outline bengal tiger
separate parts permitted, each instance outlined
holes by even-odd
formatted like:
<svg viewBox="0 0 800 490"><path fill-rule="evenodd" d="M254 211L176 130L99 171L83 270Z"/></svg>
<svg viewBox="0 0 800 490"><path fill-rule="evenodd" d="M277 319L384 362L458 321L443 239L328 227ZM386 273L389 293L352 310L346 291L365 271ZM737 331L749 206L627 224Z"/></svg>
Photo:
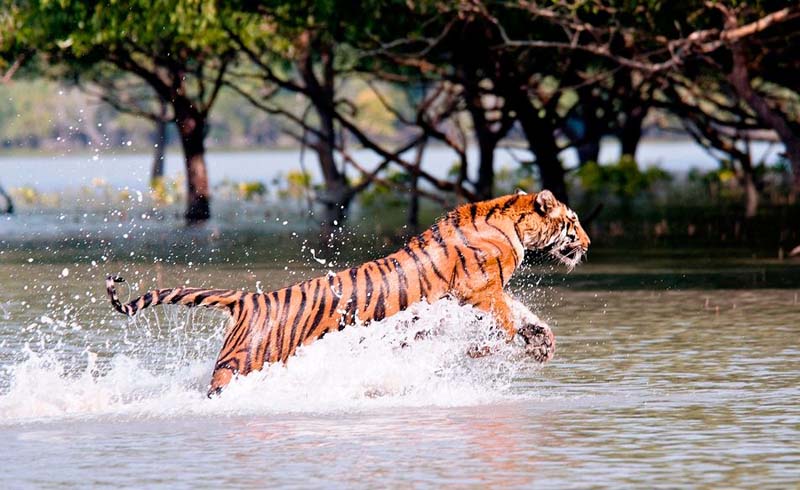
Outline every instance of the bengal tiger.
<svg viewBox="0 0 800 490"><path fill-rule="evenodd" d="M529 353L539 362L551 360L555 350L555 338L550 328L504 290L512 274L522 263L526 249L537 249L546 252L572 269L588 250L590 240L580 224L577 215L546 189L536 194L517 193L486 201L466 204L450 212L395 253L350 269L309 280L269 293L250 293L232 290L189 288L155 289L126 304L120 303L114 282L124 282L120 277L108 276L106 284L113 308L130 317L142 309L157 304L176 304L219 308L232 316L224 336L224 342L214 368L208 391L209 396L219 393L232 379L261 369L264 363L286 362L299 346L307 345L328 333L358 322L377 321L392 315L419 301L433 302L448 296L491 314L508 339L520 334Z"/></svg>

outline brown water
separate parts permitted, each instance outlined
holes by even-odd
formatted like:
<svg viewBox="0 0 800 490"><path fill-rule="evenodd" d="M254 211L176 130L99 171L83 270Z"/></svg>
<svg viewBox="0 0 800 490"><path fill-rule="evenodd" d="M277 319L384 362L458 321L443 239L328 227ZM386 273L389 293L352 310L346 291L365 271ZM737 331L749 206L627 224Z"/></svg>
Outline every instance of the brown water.
<svg viewBox="0 0 800 490"><path fill-rule="evenodd" d="M222 317L201 311L192 316L177 307L157 308L132 323L111 311L104 294L103 276L122 270L137 291L162 283L269 290L325 269L308 270L307 250L286 268L263 262L204 260L202 264L155 265L139 256L104 263L101 251L69 256L8 244L0 262L0 432L6 463L0 477L1 488L100 486L194 488L199 486L272 487L425 487L660 488L797 488L800 483L800 270L796 264L754 260L728 261L610 258L592 261L565 278L561 269L527 270L514 285L515 292L552 324L559 342L555 359L542 369L510 347L486 359L470 360L462 352L489 327L467 309L447 302L420 309L421 323L441 327L441 335L401 349L398 343L420 329L400 319L335 334L312 346L287 365L237 382L218 400L205 399L204 390L221 337Z"/></svg>

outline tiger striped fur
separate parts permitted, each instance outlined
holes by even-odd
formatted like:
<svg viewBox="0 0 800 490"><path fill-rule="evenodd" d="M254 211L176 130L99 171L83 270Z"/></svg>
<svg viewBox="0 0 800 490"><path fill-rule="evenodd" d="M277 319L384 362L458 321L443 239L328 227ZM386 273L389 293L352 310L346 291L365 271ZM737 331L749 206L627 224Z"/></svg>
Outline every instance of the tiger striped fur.
<svg viewBox="0 0 800 490"><path fill-rule="evenodd" d="M175 304L211 307L227 311L232 317L209 385L209 395L217 393L236 376L262 369L264 363L285 362L299 346L308 344L330 332L355 323L384 319L423 299L431 303L448 295L491 314L510 339L519 333L528 344L534 357L543 362L552 358L556 341L549 327L503 290L522 260L526 249L542 249L572 268L579 262L591 243L574 212L545 190L533 195L522 192L486 201L463 205L446 215L395 253L350 269L309 280L269 293L249 293L231 290L188 288L156 289L126 304L120 302L114 285L123 279L108 276L107 289L114 309L131 317L141 309L158 304Z"/></svg>

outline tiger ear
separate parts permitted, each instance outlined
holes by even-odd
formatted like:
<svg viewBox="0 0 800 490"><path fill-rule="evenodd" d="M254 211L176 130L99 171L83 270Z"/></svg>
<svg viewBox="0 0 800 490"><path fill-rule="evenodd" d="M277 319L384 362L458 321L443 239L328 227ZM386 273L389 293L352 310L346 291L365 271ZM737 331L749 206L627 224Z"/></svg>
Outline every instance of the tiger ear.
<svg viewBox="0 0 800 490"><path fill-rule="evenodd" d="M515 193L517 195L527 195L528 193L524 191L524 190L520 188L516 188Z"/></svg>
<svg viewBox="0 0 800 490"><path fill-rule="evenodd" d="M548 216L553 217L555 211L558 205L558 201L550 191L546 190L541 190L536 196L534 206L537 213L543 216Z"/></svg>

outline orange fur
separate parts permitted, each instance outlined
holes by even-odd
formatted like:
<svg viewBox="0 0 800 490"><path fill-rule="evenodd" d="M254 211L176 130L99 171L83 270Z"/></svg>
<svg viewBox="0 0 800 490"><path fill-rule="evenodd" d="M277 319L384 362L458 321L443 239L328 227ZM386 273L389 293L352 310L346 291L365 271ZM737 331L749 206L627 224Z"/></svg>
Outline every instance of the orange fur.
<svg viewBox="0 0 800 490"><path fill-rule="evenodd" d="M449 295L492 314L510 340L516 333L514 308L520 309L531 318L536 318L505 292L504 288L513 273L522 262L525 249L546 249L570 266L574 266L588 248L590 241L573 212L546 191L531 195L521 193L461 206L446 215L395 253L350 269L320 277L269 293L248 293L239 291L184 288L154 290L127 304L120 304L113 284L122 279L108 277L107 288L113 304L118 311L131 316L141 309L155 304L168 303L219 308L228 311L232 316L210 383L209 394L218 392L235 376L261 369L265 363L285 362L300 345L306 345L334 330L340 330L356 321L369 322L391 316L418 301L433 302ZM551 340L542 360L551 358L555 340L548 328L545 334Z"/></svg>

